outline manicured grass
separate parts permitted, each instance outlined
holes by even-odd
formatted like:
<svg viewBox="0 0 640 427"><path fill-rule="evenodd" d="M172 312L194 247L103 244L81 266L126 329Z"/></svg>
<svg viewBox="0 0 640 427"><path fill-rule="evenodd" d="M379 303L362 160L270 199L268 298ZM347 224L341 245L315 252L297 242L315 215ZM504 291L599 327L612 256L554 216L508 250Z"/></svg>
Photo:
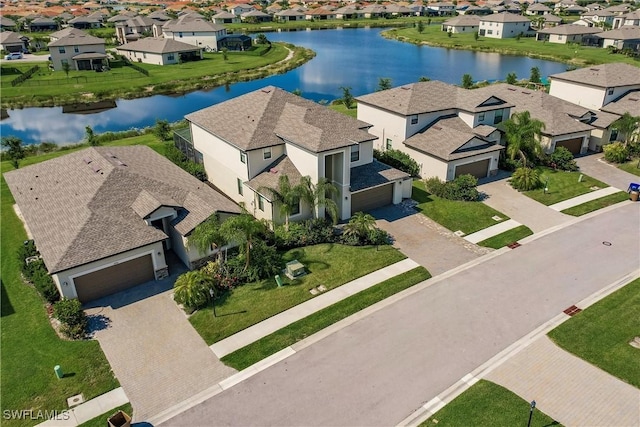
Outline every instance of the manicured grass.
<svg viewBox="0 0 640 427"><path fill-rule="evenodd" d="M509 219L507 216L481 202L475 202L455 201L443 199L428 193L425 188L424 182L420 181L414 181L413 188L412 199L419 203L416 208L426 216L452 231L456 231L460 230L467 234L473 233ZM493 220L492 217L498 215L501 219L500 221Z"/></svg>
<svg viewBox="0 0 640 427"><path fill-rule="evenodd" d="M534 232L527 227L522 225L510 230L509 230L485 240L478 243L479 246L482 246L497 249L501 248L519 240L525 237L532 235Z"/></svg>
<svg viewBox="0 0 640 427"><path fill-rule="evenodd" d="M502 427L525 426L528 422L530 411L530 403L503 387L487 380L481 380L453 400L427 420L421 424L421 427L462 427L481 426ZM549 426L561 425L539 410L535 408L531 422L532 426Z"/></svg>
<svg viewBox="0 0 640 427"><path fill-rule="evenodd" d="M628 193L622 191L588 202L584 203L580 205L569 208L562 211L563 213L574 216L580 216L594 211L629 199Z"/></svg>
<svg viewBox="0 0 640 427"><path fill-rule="evenodd" d="M328 107L333 110L354 118L357 118L357 109L355 106L351 108L348 109L344 104L332 104Z"/></svg>
<svg viewBox="0 0 640 427"><path fill-rule="evenodd" d="M388 30L382 34L386 37L393 38L412 43L466 50L471 50L523 56L545 59L556 60L582 66L586 65L616 62L623 62L638 65L639 61L622 54L611 54L608 50L603 48L568 45L536 41L534 37L522 37L519 41L515 38L497 39L481 37L476 41L473 33L459 34L453 34L449 38L446 32L442 31L440 25L426 26L423 32L419 33L415 27ZM527 78L530 76L516 76L520 78Z"/></svg>
<svg viewBox="0 0 640 427"><path fill-rule="evenodd" d="M640 350L627 344L640 334L640 279L636 279L624 287L576 315L559 326L548 334L553 341L561 347L594 365L630 384L640 388Z"/></svg>
<svg viewBox="0 0 640 427"><path fill-rule="evenodd" d="M120 410L121 410L133 418L133 410L131 405L132 404L128 403L118 407L108 412L94 418L84 423L80 424L80 427L104 427L107 423L108 418L110 417Z"/></svg>
<svg viewBox="0 0 640 427"><path fill-rule="evenodd" d="M608 187L608 185L591 177L578 172L557 171L550 168L543 167L539 169L542 182L546 183L548 190L546 195L543 188L535 190L523 192L527 196L547 206L585 194L594 191L590 188L596 186L600 189ZM579 183L580 175L582 178Z"/></svg>
<svg viewBox="0 0 640 427"><path fill-rule="evenodd" d="M628 162L616 165L618 168L632 174L636 175L640 177L640 158L636 158L629 161Z"/></svg>
<svg viewBox="0 0 640 427"><path fill-rule="evenodd" d="M418 267L409 271L394 277L349 297L306 317L222 358L224 363L238 370L242 370L275 353L363 309L431 277L427 270L422 267Z"/></svg>
<svg viewBox="0 0 640 427"><path fill-rule="evenodd" d="M323 244L289 250L283 255L286 262L296 259L305 265L308 274L303 278L291 281L282 276L286 281L286 285L278 288L273 278L246 284L236 288L218 300L216 304L217 317L214 317L210 306L200 310L192 315L189 320L205 341L209 345L274 315L312 298L309 290L322 284L329 290L340 286L348 282L406 258L400 252L390 246L381 246L355 247L336 244Z"/></svg>
<svg viewBox="0 0 640 427"><path fill-rule="evenodd" d="M347 20L342 19L307 21L267 22L251 24L245 22L233 24L224 24L227 28L236 32L248 32L252 33L269 31L273 31L279 29L285 30L318 29L325 29L342 27L347 28L382 27L388 27L411 26L415 25L418 21L423 21L425 28L430 20L432 25L437 25L448 18L431 17L412 17L376 18L351 19ZM269 33L265 34L269 39Z"/></svg>

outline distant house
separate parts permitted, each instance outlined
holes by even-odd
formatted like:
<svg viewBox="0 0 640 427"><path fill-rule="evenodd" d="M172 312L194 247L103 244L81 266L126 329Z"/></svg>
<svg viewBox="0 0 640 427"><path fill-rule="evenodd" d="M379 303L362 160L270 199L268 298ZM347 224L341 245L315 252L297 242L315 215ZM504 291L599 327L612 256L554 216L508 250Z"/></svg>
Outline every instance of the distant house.
<svg viewBox="0 0 640 427"><path fill-rule="evenodd" d="M246 13L256 10L256 8L251 5L245 4L238 4L229 8L228 10L235 15L239 17L243 14Z"/></svg>
<svg viewBox="0 0 640 427"><path fill-rule="evenodd" d="M388 14L395 17L400 16L406 17L408 16L412 16L414 15L414 11L408 7L396 4L390 4L386 6L387 14Z"/></svg>
<svg viewBox="0 0 640 427"><path fill-rule="evenodd" d="M99 17L93 16L79 16L68 21L68 24L77 29L85 30L89 29L100 28L102 25L102 21Z"/></svg>
<svg viewBox="0 0 640 427"><path fill-rule="evenodd" d="M15 52L23 52L27 50L29 45L29 39L19 33L10 31L2 31L0 34L0 49L10 53Z"/></svg>
<svg viewBox="0 0 640 427"><path fill-rule="evenodd" d="M34 19L26 25L27 29L32 32L51 31L55 31L59 29L58 23L51 18L45 17L39 17Z"/></svg>
<svg viewBox="0 0 640 427"><path fill-rule="evenodd" d="M362 8L362 12L364 13L365 18L377 18L382 17L386 15L386 9L384 6L373 4L374 5L369 5Z"/></svg>
<svg viewBox="0 0 640 427"><path fill-rule="evenodd" d="M485 6L474 6L472 5L463 10L459 11L460 15L489 15L493 13L490 8L489 8Z"/></svg>
<svg viewBox="0 0 640 427"><path fill-rule="evenodd" d="M227 35L227 31L224 26L210 22L202 18L190 15L186 15L175 20L169 21L162 25L154 25L153 29L154 37L162 37L175 40L213 51L217 50L218 40Z"/></svg>
<svg viewBox="0 0 640 427"><path fill-rule="evenodd" d="M218 40L218 50L225 49L232 51L244 51L249 50L252 46L252 40L249 36L241 34L231 34L223 37Z"/></svg>
<svg viewBox="0 0 640 427"><path fill-rule="evenodd" d="M616 29L598 33L597 36L601 41L600 45L604 48L612 47L620 50L629 49L636 52L640 52L640 26L624 26Z"/></svg>
<svg viewBox="0 0 640 427"><path fill-rule="evenodd" d="M534 3L530 5L529 5L526 10L526 15L535 16L540 16L552 13L552 9L543 4L539 3Z"/></svg>
<svg viewBox="0 0 640 427"><path fill-rule="evenodd" d="M239 23L241 22L240 18L236 15L230 12L223 11L213 15L212 19L214 24L216 24L220 25L225 24Z"/></svg>
<svg viewBox="0 0 640 427"><path fill-rule="evenodd" d="M124 22L135 17L137 13L130 11L124 11L107 19L107 22L115 24L119 22Z"/></svg>
<svg viewBox="0 0 640 427"><path fill-rule="evenodd" d="M246 12L241 15L240 18L242 22L258 22L256 23L265 22L270 22L273 20L272 16L268 14L258 10L251 10L253 11Z"/></svg>
<svg viewBox="0 0 640 427"><path fill-rule="evenodd" d="M195 60L202 59L202 48L196 47L190 44L184 43L171 39L149 37L121 45L117 47L117 53L126 57L132 62L139 62L156 65L166 65Z"/></svg>
<svg viewBox="0 0 640 427"><path fill-rule="evenodd" d="M601 33L603 29L570 24L565 24L543 29L537 32L536 40L541 41L547 41L551 43L567 44L568 43L581 43L584 36Z"/></svg>
<svg viewBox="0 0 640 427"><path fill-rule="evenodd" d="M613 28L614 30L623 26L640 26L640 9L629 13L614 17Z"/></svg>
<svg viewBox="0 0 640 427"><path fill-rule="evenodd" d="M593 22L595 26L612 26L613 24L614 16L617 16L613 12L605 10L596 10L596 11L585 13L581 15L581 19L586 20L590 22Z"/></svg>
<svg viewBox="0 0 640 427"><path fill-rule="evenodd" d="M10 30L11 31L16 30L16 22L10 19L3 16L0 16L0 29L4 31Z"/></svg>
<svg viewBox="0 0 640 427"><path fill-rule="evenodd" d="M353 19L359 19L364 18L364 14L362 10L356 8L355 6L350 5L348 6L344 6L335 10L336 19L346 19L344 20Z"/></svg>
<svg viewBox="0 0 640 427"><path fill-rule="evenodd" d="M308 20L330 20L337 19L335 11L331 11L322 7L318 7L320 8L313 9L306 12L305 17Z"/></svg>
<svg viewBox="0 0 640 427"><path fill-rule="evenodd" d="M467 15L465 14L449 19L442 24L442 31L454 33L454 34L461 33L473 33L478 32L480 22L480 18L475 15Z"/></svg>
<svg viewBox="0 0 640 427"><path fill-rule="evenodd" d="M479 35L486 37L503 39L516 37L520 35L527 35L532 33L531 26L531 21L525 17L505 12L501 13L480 17Z"/></svg>
<svg viewBox="0 0 640 427"><path fill-rule="evenodd" d="M277 20L283 22L296 21L300 21L305 20L306 14L296 9L286 9L275 13L274 16Z"/></svg>
<svg viewBox="0 0 640 427"><path fill-rule="evenodd" d="M68 64L71 70L89 70L100 69L109 62L106 53L104 39L98 38L85 33L80 30L74 29L74 31L63 37L57 39L48 44L52 64L54 71L60 71L64 69L64 64Z"/></svg>
<svg viewBox="0 0 640 427"><path fill-rule="evenodd" d="M433 3L427 3L427 12L429 15L444 16L455 15L455 4L446 2L437 2Z"/></svg>
<svg viewBox="0 0 640 427"><path fill-rule="evenodd" d="M157 21L151 18L143 16L136 16L125 21L121 21L115 24L116 36L117 40L121 44L137 40L142 37L152 35L154 25L162 25L162 21Z"/></svg>
<svg viewBox="0 0 640 427"><path fill-rule="evenodd" d="M161 10L157 10L148 14L147 17L160 22L167 22L171 20L172 19Z"/></svg>

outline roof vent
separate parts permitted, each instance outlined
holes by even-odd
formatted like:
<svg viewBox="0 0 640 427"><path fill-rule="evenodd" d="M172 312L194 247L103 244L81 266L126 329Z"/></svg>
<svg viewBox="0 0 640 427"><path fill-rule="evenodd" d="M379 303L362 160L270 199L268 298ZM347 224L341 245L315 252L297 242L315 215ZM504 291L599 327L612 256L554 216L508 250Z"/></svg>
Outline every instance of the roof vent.
<svg viewBox="0 0 640 427"><path fill-rule="evenodd" d="M116 158L116 156L110 152L107 152L105 153L107 157L112 158Z"/></svg>
<svg viewBox="0 0 640 427"><path fill-rule="evenodd" d="M630 101L638 101L638 98L629 98Z"/></svg>
<svg viewBox="0 0 640 427"><path fill-rule="evenodd" d="M443 128L437 125L435 125L434 124L433 129L439 130L443 130L441 129Z"/></svg>
<svg viewBox="0 0 640 427"><path fill-rule="evenodd" d="M408 90L412 89L411 88L407 86L402 86L401 89Z"/></svg>
<svg viewBox="0 0 640 427"><path fill-rule="evenodd" d="M527 94L527 95L532 93L527 91L522 91L523 94Z"/></svg>
<svg viewBox="0 0 640 427"><path fill-rule="evenodd" d="M101 169L102 168L98 165L94 163L94 164L91 165L92 170L96 173L100 171Z"/></svg>
<svg viewBox="0 0 640 427"><path fill-rule="evenodd" d="M128 166L125 163L118 159L114 162L119 166Z"/></svg>
<svg viewBox="0 0 640 427"><path fill-rule="evenodd" d="M506 88L510 91L516 91L516 89L514 88Z"/></svg>
<svg viewBox="0 0 640 427"><path fill-rule="evenodd" d="M91 158L85 157L84 156L83 160L86 164L90 164L93 160Z"/></svg>
<svg viewBox="0 0 640 427"><path fill-rule="evenodd" d="M271 168L270 170L270 174L271 173L275 174L278 173L278 169L276 168Z"/></svg>
<svg viewBox="0 0 640 427"><path fill-rule="evenodd" d="M270 90L265 88L266 89L262 89L261 92L266 93L267 93L267 94L271 92Z"/></svg>
<svg viewBox="0 0 640 427"><path fill-rule="evenodd" d="M600 69L598 68L591 68L588 70L593 71L600 71Z"/></svg>

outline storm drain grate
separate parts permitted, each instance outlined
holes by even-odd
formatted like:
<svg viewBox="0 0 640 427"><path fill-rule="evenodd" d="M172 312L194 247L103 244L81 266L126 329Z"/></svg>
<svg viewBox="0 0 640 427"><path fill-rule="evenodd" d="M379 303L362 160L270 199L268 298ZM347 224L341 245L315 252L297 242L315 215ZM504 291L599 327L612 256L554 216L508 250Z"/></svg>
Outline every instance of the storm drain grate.
<svg viewBox="0 0 640 427"><path fill-rule="evenodd" d="M506 246L509 247L510 249L514 249L521 246L518 242L514 242Z"/></svg>
<svg viewBox="0 0 640 427"><path fill-rule="evenodd" d="M578 313L582 310L574 305L571 306L563 311L566 314L570 316L572 316Z"/></svg>

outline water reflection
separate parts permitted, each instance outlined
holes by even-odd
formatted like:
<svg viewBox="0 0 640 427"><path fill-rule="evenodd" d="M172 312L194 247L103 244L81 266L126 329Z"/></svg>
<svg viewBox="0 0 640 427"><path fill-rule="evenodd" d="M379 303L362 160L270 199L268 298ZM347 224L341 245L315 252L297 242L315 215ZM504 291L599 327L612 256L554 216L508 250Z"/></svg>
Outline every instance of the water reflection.
<svg viewBox="0 0 640 427"><path fill-rule="evenodd" d="M152 126L158 118L173 122L182 119L186 114L269 85L274 85L290 91L300 89L304 97L317 101L335 99L341 96L341 87L350 87L355 96L375 91L380 77L391 78L394 86L415 82L422 76L459 85L463 74L468 73L476 80L489 80L504 79L508 73L515 72L519 78L528 78L531 67L539 67L543 77L566 70L564 64L521 57L412 45L382 38L379 34L383 29L363 29L284 32L268 33L267 37L273 41L282 41L311 48L317 53L316 57L306 64L285 74L250 82L239 83L228 86L176 96L159 96L130 100L117 100L117 107L94 114L64 114L62 107L9 110L9 117L0 123L0 134L18 136L26 143L53 142L61 144L78 142L84 137L86 126L91 126L95 132L118 131Z"/></svg>

